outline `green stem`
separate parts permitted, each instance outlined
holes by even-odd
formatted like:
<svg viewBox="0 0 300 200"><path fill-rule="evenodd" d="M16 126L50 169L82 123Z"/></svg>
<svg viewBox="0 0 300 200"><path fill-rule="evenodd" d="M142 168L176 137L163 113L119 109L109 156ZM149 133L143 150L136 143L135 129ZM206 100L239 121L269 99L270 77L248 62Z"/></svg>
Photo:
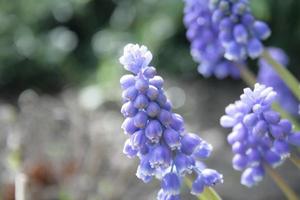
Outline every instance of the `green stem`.
<svg viewBox="0 0 300 200"><path fill-rule="evenodd" d="M204 191L198 196L196 197L200 200L222 200L220 196L218 194L213 188L209 187L205 187ZM192 182L189 178L185 178L185 182L188 187L191 188L192 186Z"/></svg>
<svg viewBox="0 0 300 200"><path fill-rule="evenodd" d="M254 74L248 69L248 66L239 64L237 64L238 69L240 70L241 76L241 77L246 84L250 87L252 88L255 84L256 82L256 78Z"/></svg>
<svg viewBox="0 0 300 200"><path fill-rule="evenodd" d="M209 199L211 200L215 199L216 200L221 200L221 198L217 192L212 188L210 187L206 187L208 188L204 188L206 189L203 191L208 193L210 198Z"/></svg>
<svg viewBox="0 0 300 200"><path fill-rule="evenodd" d="M247 66L239 65L237 65L240 71L241 75L241 76L244 81L249 87L253 88L253 87L256 82L256 78L254 74L249 70ZM280 113L282 117L287 119L291 121L294 125L295 126L295 130L300 130L300 125L298 121L292 116L284 110L281 107L278 103L273 103L273 109Z"/></svg>
<svg viewBox="0 0 300 200"><path fill-rule="evenodd" d="M300 169L300 158L297 156L293 154L291 154L289 158L292 163L298 168Z"/></svg>
<svg viewBox="0 0 300 200"><path fill-rule="evenodd" d="M262 59L263 57L273 68L286 84L294 94L300 102L300 88L299 81L294 77L292 73L279 63L275 60L272 57L269 53L265 50L262 55Z"/></svg>
<svg viewBox="0 0 300 200"><path fill-rule="evenodd" d="M284 194L288 200L299 200L299 199L296 194L285 181L276 171L267 165L265 165L266 170L267 172L276 184L281 190Z"/></svg>

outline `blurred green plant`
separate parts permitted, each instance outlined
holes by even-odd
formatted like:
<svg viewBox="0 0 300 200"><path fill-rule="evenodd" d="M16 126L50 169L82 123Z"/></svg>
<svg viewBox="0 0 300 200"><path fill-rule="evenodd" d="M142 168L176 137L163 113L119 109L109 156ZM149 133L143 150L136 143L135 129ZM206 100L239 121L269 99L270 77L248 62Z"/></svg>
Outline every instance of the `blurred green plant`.
<svg viewBox="0 0 300 200"><path fill-rule="evenodd" d="M118 79L120 71L115 60L120 54L121 47L128 42L142 43L148 46L157 57L154 61L155 65L168 72L179 73L189 77L199 77L196 72L196 66L189 53L189 45L185 38L185 32L182 22L182 16L183 2L171 0L50 0L27 0L25 1L0 1L0 90L18 92L27 88L32 88L47 92L55 92L65 87L76 86L96 81L101 85L108 85ZM273 31L271 38L268 42L284 49L290 56L293 73L299 74L300 69L295 66L300 65L300 58L296 55L300 44L300 2L296 0L252 0L252 8L257 17L265 20L270 24Z"/></svg>
<svg viewBox="0 0 300 200"><path fill-rule="evenodd" d="M48 92L60 90L64 85L72 84L84 79L90 72L91 70L95 70L97 59L93 54L90 43L90 39L93 33L98 29L104 26L114 8L113 2L109 1L65 0L43 0L41 1L31 0L25 1L0 1L0 8L0 89L18 91L30 87L40 89Z"/></svg>

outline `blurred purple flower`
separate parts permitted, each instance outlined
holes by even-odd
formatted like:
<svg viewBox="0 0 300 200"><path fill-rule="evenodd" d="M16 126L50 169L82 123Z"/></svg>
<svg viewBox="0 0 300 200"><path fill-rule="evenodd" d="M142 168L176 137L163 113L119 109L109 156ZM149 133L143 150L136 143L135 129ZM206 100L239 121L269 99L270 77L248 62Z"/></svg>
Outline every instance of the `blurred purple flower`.
<svg viewBox="0 0 300 200"><path fill-rule="evenodd" d="M212 14L212 18L211 18L213 26L216 27L219 40L222 46L225 50L224 56L228 59L233 61L237 61L244 60L248 57L253 58L251 59L257 58L262 54L264 46L261 41L266 39L270 36L271 32L267 24L264 22L256 20L252 14L248 0L209 0L209 7Z"/></svg>
<svg viewBox="0 0 300 200"><path fill-rule="evenodd" d="M223 181L221 174L214 170L210 169L203 169L200 159L206 159L210 154L212 150L212 146L195 134L185 132L183 118L178 114L172 112L172 107L164 92L163 85L163 79L157 75L154 67L149 67L152 55L145 46L129 44L124 49L124 54L120 59L121 64L123 64L125 69L133 73L133 75L124 75L120 81L123 92L122 96L124 101L121 111L125 118L122 127L125 133L130 137L125 143L124 152L129 158L138 157L140 160L136 175L145 182L149 182L154 177L161 179L161 189L157 195L158 200L178 200L179 197L182 180L187 173L195 173L198 177L193 184L197 189L201 177L201 188L207 187ZM196 195L203 191L193 188L192 193Z"/></svg>
<svg viewBox="0 0 300 200"><path fill-rule="evenodd" d="M217 27L213 25L212 18L212 13L209 8L209 0L185 0L184 19L184 23L187 29L187 37L191 44L191 53L195 61L199 64L198 68L198 72L204 76L209 77L213 75L218 78L222 79L229 76L236 78L240 75L235 63L224 58L225 49L220 42L218 38L219 31ZM220 36L225 40L227 37L227 35Z"/></svg>
<svg viewBox="0 0 300 200"><path fill-rule="evenodd" d="M269 63L264 59L260 58L258 63L259 67L258 78L258 82L271 87L276 91L278 95L277 99L279 103L285 110L293 115L297 116L298 114L298 110L299 102L284 82L279 76L273 69ZM284 66L287 66L289 61L288 56L286 55L282 49L272 47L267 49L272 58Z"/></svg>
<svg viewBox="0 0 300 200"><path fill-rule="evenodd" d="M185 0L184 19L184 23L187 29L187 37L191 44L191 53L195 61L199 63L198 70L203 76L208 77L213 75L221 79L230 76L237 79L240 75L236 65L241 65L249 57L253 59L259 57L263 51L264 46L261 41L267 39L271 33L267 24L254 18L251 12L248 0Z"/></svg>

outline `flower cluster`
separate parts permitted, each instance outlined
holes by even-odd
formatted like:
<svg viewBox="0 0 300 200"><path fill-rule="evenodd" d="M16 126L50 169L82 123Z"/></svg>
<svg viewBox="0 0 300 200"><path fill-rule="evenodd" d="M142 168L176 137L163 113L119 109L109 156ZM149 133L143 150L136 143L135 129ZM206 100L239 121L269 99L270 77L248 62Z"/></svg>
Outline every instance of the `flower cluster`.
<svg viewBox="0 0 300 200"><path fill-rule="evenodd" d="M245 60L248 56L253 59L258 57L262 54L263 50L263 45L260 41L267 39L270 35L271 32L267 24L261 21L256 20L252 14L249 4L249 0L209 0L209 7L212 14L212 18L211 18L213 25L218 31L218 38L221 44L224 48L225 52L224 56L229 60L238 61Z"/></svg>
<svg viewBox="0 0 300 200"><path fill-rule="evenodd" d="M129 158L138 157L140 160L136 175L145 182L149 182L154 177L161 179L161 189L158 194L157 200L172 200L179 199L180 190L183 177L188 173L194 173L197 177L193 183L192 189L191 193L196 195L202 192L205 186L212 186L217 183L222 182L222 175L212 169L203 168L201 160L207 158L211 154L212 146L195 134L185 132L183 118L178 114L172 112L172 107L164 92L163 85L163 79L157 75L154 67L149 66L152 56L151 52L144 46L129 44L124 48L124 53L120 60L125 69L133 73L133 74L123 76L120 81L123 91L122 95L124 104L123 105L121 111L125 118L122 127L124 131L129 137L125 143L124 152Z"/></svg>
<svg viewBox="0 0 300 200"><path fill-rule="evenodd" d="M248 56L253 59L259 57L263 51L263 45L261 41L267 39L270 35L270 30L267 24L261 21L256 20L253 16L250 9L248 0L185 0L184 19L184 23L187 29L187 37L191 44L191 53L195 61L199 63L198 70L201 74L207 77L214 75L218 78L223 78L227 76L231 76L235 78L239 77L239 71L236 66L244 62Z"/></svg>
<svg viewBox="0 0 300 200"><path fill-rule="evenodd" d="M213 25L212 18L212 13L209 8L209 0L185 0L184 19L184 23L187 29L187 37L191 44L191 53L195 61L199 63L198 70L203 76L208 77L214 75L218 78L224 78L228 76L231 76L235 78L238 78L240 74L235 63L224 58L224 49L218 38L218 33L219 31L217 27Z"/></svg>
<svg viewBox="0 0 300 200"><path fill-rule="evenodd" d="M232 151L235 154L232 161L234 169L244 171L241 177L241 183L249 187L253 186L263 178L265 172L264 167L265 164L275 167L282 163L290 153L290 149L289 144L300 145L300 134L292 133L292 125L287 119L281 119L280 115L271 108L272 104L276 98L277 94L272 88L256 83L254 90L246 88L238 101L226 107L225 112L227 114L221 117L220 122L223 127L229 128L233 128L227 139L232 146Z"/></svg>
<svg viewBox="0 0 300 200"><path fill-rule="evenodd" d="M271 87L277 92L278 96L277 100L282 107L283 108L288 112L295 116L299 115L297 111L298 109L299 102L284 82L279 76L273 69L269 63L264 59L260 57L258 64L259 65L258 80L260 83ZM278 48L274 48L272 47L267 49L271 57L276 61L284 66L287 66L289 61L288 57L284 52L284 51Z"/></svg>

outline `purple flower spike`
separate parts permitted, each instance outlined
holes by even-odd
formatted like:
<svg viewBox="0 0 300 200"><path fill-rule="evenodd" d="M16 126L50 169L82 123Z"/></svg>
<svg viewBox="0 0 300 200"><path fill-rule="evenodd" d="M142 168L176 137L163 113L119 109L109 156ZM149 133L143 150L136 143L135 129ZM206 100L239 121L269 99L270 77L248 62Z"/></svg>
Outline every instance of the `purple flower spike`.
<svg viewBox="0 0 300 200"><path fill-rule="evenodd" d="M217 8L214 12L209 9L209 0L185 0L184 19L184 23L187 29L187 37L191 44L191 53L195 62L199 63L198 70L204 77L209 77L213 75L220 79L226 78L228 76L235 78L239 78L240 74L236 65L241 63L244 61L233 62L225 58L224 55L226 53L225 48L233 41L235 36L239 41L243 41L245 43L248 33L241 26L236 28L236 32L234 36L232 32L233 25L230 18L224 18L224 15L227 11L229 4L222 4L221 8ZM235 52L235 58L239 58L239 56L244 55L245 49L230 48ZM215 23L220 24L220 27L214 26Z"/></svg>
<svg viewBox="0 0 300 200"><path fill-rule="evenodd" d="M234 78L239 78L240 74L236 65L242 65L248 57L253 59L257 58L262 54L264 46L261 42L270 36L271 32L267 24L261 21L255 19L251 11L249 1L245 0L185 0L184 19L184 23L187 29L186 35L191 44L191 53L194 60L199 64L198 71L205 77L209 77L213 75L220 79L230 76Z"/></svg>
<svg viewBox="0 0 300 200"><path fill-rule="evenodd" d="M210 4L210 12L214 13L219 11L220 9L223 10L222 15L219 16L218 20L212 20L213 25L219 38L224 33L222 33L227 25L227 37L233 38L231 42L236 44L235 45L231 44L231 48L227 47L226 43L221 43L223 48L225 48L225 57L230 60L237 61L243 61L248 56L253 59L258 57L262 54L263 46L261 41L266 39L270 36L271 32L267 24L261 21L255 20L250 9L250 5L248 0L237 0L233 1L223 0L208 0ZM241 52L245 52L246 54L243 53L237 54L237 48L233 48L233 46L239 46ZM232 50L235 49L235 51Z"/></svg>
<svg viewBox="0 0 300 200"><path fill-rule="evenodd" d="M225 110L226 114L220 118L220 125L226 128L231 128L234 130L228 136L228 141L232 146L232 150L234 154L232 161L233 168L240 171L243 171L241 178L241 183L248 187L252 187L262 180L264 173L263 165L268 165L273 168L278 166L283 163L286 158L290 155L290 145L300 145L300 134L292 133L292 125L287 119L281 119L280 115L272 109L272 103L276 100L277 94L272 88L256 83L253 90L249 88L244 89L244 93L240 96L240 100L236 101L234 104L230 104Z"/></svg>
<svg viewBox="0 0 300 200"><path fill-rule="evenodd" d="M139 157L140 163L137 169L136 176L144 182L148 183L155 177L161 180L161 189L157 196L157 200L180 200L180 194L181 182L185 175L195 173L198 177L194 183L195 187L191 190L193 194L198 194L202 192L204 188L222 182L222 175L214 170L204 168L198 164L200 159L205 159L209 157L212 150L212 146L197 135L185 132L183 117L173 112L171 103L167 98L163 88L164 83L163 78L157 75L154 67L148 66L152 58L152 54L143 46L128 44L124 50L124 55L119 59L125 69L133 73L135 75L125 75L121 78L120 83L123 90L122 96L123 100L123 104L121 111L125 119L122 125L122 129L130 138L126 140L123 151L129 158ZM199 176L203 182L199 185Z"/></svg>

